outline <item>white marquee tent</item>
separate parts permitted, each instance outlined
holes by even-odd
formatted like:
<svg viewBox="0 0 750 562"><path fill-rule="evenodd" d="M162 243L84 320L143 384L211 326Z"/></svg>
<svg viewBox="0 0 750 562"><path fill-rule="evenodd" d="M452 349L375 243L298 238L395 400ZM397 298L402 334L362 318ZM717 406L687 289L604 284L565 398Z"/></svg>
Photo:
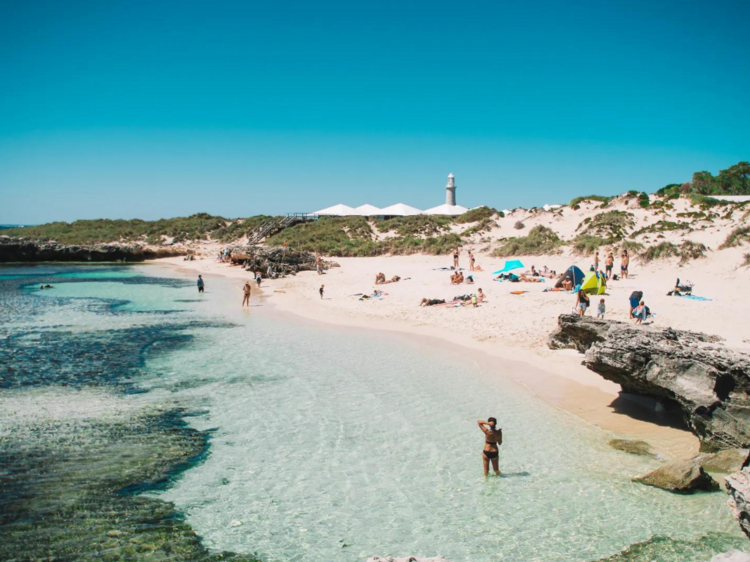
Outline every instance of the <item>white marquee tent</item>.
<svg viewBox="0 0 750 562"><path fill-rule="evenodd" d="M444 215L457 216L462 214L468 211L468 208L458 205L452 205L444 204L424 211L423 214L432 215Z"/></svg>
<svg viewBox="0 0 750 562"><path fill-rule="evenodd" d="M312 213L313 215L324 216L344 216L359 215L359 213L353 208L349 206L341 204L338 204Z"/></svg>
<svg viewBox="0 0 750 562"><path fill-rule="evenodd" d="M385 216L409 216L422 214L422 211L414 207L409 206L402 203L398 203L381 209L381 214Z"/></svg>
<svg viewBox="0 0 750 562"><path fill-rule="evenodd" d="M361 216L379 216L384 214L381 209L369 204L364 204L354 209L356 213Z"/></svg>

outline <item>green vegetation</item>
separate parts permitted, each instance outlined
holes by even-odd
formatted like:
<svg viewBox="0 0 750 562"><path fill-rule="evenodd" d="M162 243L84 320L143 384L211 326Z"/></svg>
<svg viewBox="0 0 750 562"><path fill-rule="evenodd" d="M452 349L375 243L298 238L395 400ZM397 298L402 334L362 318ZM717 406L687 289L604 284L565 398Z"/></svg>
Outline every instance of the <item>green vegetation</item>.
<svg viewBox="0 0 750 562"><path fill-rule="evenodd" d="M491 254L495 257L503 257L533 255L554 254L559 252L559 248L563 245L563 242L554 231L542 225L538 225L531 229L528 235L524 237L512 238L503 241L500 247L496 248Z"/></svg>
<svg viewBox="0 0 750 562"><path fill-rule="evenodd" d="M461 235L466 238L470 237L474 235L490 231L492 228L497 226L497 223L493 220L489 218L486 218L479 221L478 223L464 231Z"/></svg>
<svg viewBox="0 0 750 562"><path fill-rule="evenodd" d="M443 215L416 215L412 216L397 217L385 220L380 220L375 224L380 232L390 232L394 231L400 236L406 237L429 236L448 231L450 226L453 222L453 218Z"/></svg>
<svg viewBox="0 0 750 562"><path fill-rule="evenodd" d="M747 226L743 227L738 227L731 232L720 246L719 248L724 249L739 246L744 242L750 241L750 227Z"/></svg>
<svg viewBox="0 0 750 562"><path fill-rule="evenodd" d="M682 242L679 246L670 242L664 241L654 246L650 247L640 254L641 259L647 262L658 259L662 259L674 257L680 257L680 263L686 263L691 260L704 257L707 250L706 246L702 244L689 241Z"/></svg>
<svg viewBox="0 0 750 562"><path fill-rule="evenodd" d="M631 240L623 240L620 244L620 250L623 251L627 250L631 254L638 254L644 250L644 244Z"/></svg>
<svg viewBox="0 0 750 562"><path fill-rule="evenodd" d="M617 241L622 239L626 236L628 231L635 225L635 218L632 213L624 211L608 211L596 215L592 218L585 219L577 228L577 230L583 228L580 234L587 234L605 238L610 241Z"/></svg>
<svg viewBox="0 0 750 562"><path fill-rule="evenodd" d="M649 196L646 192L641 192L638 196L639 201L639 205L643 208L648 208L650 204Z"/></svg>
<svg viewBox="0 0 750 562"><path fill-rule="evenodd" d="M750 253L745 253L743 256L744 259L743 260L742 266L747 267L745 266L750 266Z"/></svg>
<svg viewBox="0 0 750 562"><path fill-rule="evenodd" d="M600 208L606 207L613 197L604 196L596 195L591 195L587 196L577 197L570 201L569 206L574 207L578 205L584 201L597 201L603 203Z"/></svg>
<svg viewBox="0 0 750 562"><path fill-rule="evenodd" d="M377 244L374 240L374 234L365 217L324 217L314 221L300 223L268 238L265 243L272 246L280 246L286 242L296 250L315 252L343 257L352 256L367 256L378 255Z"/></svg>
<svg viewBox="0 0 750 562"><path fill-rule="evenodd" d="M651 233L660 233L677 230L691 230L690 224L686 223L661 220L656 223L640 229L632 234L631 237L635 238L641 235Z"/></svg>
<svg viewBox="0 0 750 562"><path fill-rule="evenodd" d="M610 240L602 237L588 234L580 234L572 240L571 245L574 252L583 255L591 255L600 248L610 243Z"/></svg>
<svg viewBox="0 0 750 562"><path fill-rule="evenodd" d="M191 240L204 240L210 238L222 241L226 241L238 238L248 231L253 229L270 217L260 215L246 219L228 219L203 213L189 216L153 221L146 221L138 219L128 220L113 220L105 219L76 221L71 223L57 222L36 226L3 230L4 235L15 237L23 237L45 241L54 240L63 244L75 244L142 241L152 244L162 243L162 237L172 239L176 242Z"/></svg>
<svg viewBox="0 0 750 562"><path fill-rule="evenodd" d="M468 211L455 219L455 223L461 224L482 221L482 220L491 219L496 215L503 217L503 213L500 212L493 208L482 206Z"/></svg>
<svg viewBox="0 0 750 562"><path fill-rule="evenodd" d="M525 228L525 224L521 221L516 221L516 222L514 225L514 229L519 230L523 230L521 229Z"/></svg>
<svg viewBox="0 0 750 562"><path fill-rule="evenodd" d="M670 184L658 190L656 194L668 197L693 194L704 196L717 195L750 195L750 163L742 161L719 172L718 176L713 176L710 172L702 171L694 173L691 181L683 184Z"/></svg>

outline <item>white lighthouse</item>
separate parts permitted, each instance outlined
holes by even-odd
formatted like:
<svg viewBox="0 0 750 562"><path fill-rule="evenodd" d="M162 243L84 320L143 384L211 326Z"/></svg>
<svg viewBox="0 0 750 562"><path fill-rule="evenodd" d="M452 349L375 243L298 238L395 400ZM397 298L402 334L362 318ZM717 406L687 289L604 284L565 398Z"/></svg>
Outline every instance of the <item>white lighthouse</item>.
<svg viewBox="0 0 750 562"><path fill-rule="evenodd" d="M449 173L446 188L446 205L452 206L456 206L456 196L455 194L456 190L455 179L453 173Z"/></svg>

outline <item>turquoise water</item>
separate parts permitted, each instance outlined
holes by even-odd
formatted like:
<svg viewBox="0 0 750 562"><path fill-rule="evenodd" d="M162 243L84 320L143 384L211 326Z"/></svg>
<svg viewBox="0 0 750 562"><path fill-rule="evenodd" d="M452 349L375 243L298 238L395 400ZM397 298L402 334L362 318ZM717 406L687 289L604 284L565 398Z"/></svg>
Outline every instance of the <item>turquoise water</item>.
<svg viewBox="0 0 750 562"><path fill-rule="evenodd" d="M17 325L42 332L63 329L91 335L155 325L167 318L184 323L180 332L190 344L164 348L151 344L140 351L138 387L153 404L179 404L198 414L188 419L194 428L211 433L207 460L185 472L171 488L151 495L174 503L209 548L256 554L264 561L360 561L372 555L442 556L451 561L594 561L656 536L702 541L707 551L718 551L732 541L744 544L721 493L678 496L632 483L629 478L657 467L656 462L614 451L605 444L611 436L541 402L520 387L462 355L420 341L369 332L299 324L273 317L257 306L250 312L226 307L226 295L239 295L235 281L211 280L208 293L199 297L193 284L145 283L102 274L96 280L79 273L74 282L57 281L54 291L41 291L30 285L24 291L42 304L32 318L16 319ZM484 441L475 420L495 415L506 434L500 460L503 478L482 478L480 452ZM708 560L665 554L658 560ZM147 275L150 268L137 268L132 274Z"/></svg>

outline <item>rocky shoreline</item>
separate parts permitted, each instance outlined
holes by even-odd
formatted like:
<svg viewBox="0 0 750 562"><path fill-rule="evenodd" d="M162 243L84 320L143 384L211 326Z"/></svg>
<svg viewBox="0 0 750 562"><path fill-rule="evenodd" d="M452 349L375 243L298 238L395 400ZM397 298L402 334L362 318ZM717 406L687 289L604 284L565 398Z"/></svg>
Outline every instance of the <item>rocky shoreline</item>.
<svg viewBox="0 0 750 562"><path fill-rule="evenodd" d="M13 238L6 236L0 236L0 263L27 262L135 262L165 257L185 255L188 251L184 248L151 246L146 244L128 243L107 243L95 244L67 245L52 241L42 241L23 238Z"/></svg>
<svg viewBox="0 0 750 562"><path fill-rule="evenodd" d="M588 318L562 314L558 319L558 328L548 339L550 349L575 349L585 354L585 367L620 385L623 392L652 397L658 400L657 407L680 411L688 427L700 440L702 449L708 453L689 459L682 459L668 463L651 473L634 479L642 483L681 493L718 489L718 485L708 473L712 470L726 474L725 486L730 498L729 502L745 534L750 537L750 408L750 356L723 347L720 338L699 333Z"/></svg>

